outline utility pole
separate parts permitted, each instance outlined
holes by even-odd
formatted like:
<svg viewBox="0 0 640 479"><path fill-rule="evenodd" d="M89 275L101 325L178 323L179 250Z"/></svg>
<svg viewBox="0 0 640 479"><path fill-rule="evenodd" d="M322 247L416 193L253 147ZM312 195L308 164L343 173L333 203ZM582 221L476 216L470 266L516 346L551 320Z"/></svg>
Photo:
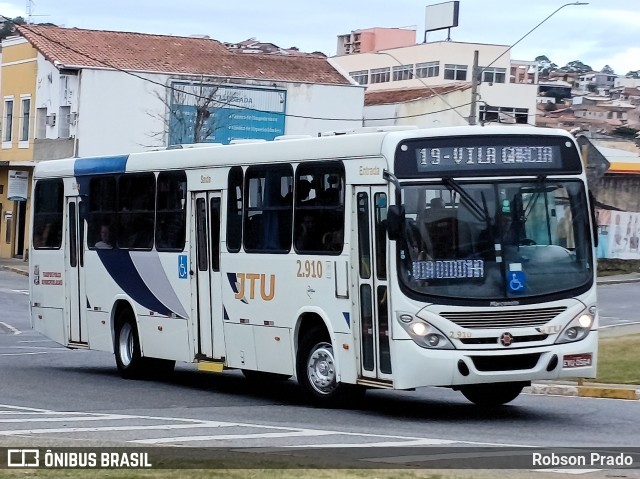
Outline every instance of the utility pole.
<svg viewBox="0 0 640 479"><path fill-rule="evenodd" d="M480 74L478 66L479 56L479 51L475 49L474 53L474 57L472 69L471 96L470 111L468 122L469 125L477 125L477 92L479 80L479 74Z"/></svg>

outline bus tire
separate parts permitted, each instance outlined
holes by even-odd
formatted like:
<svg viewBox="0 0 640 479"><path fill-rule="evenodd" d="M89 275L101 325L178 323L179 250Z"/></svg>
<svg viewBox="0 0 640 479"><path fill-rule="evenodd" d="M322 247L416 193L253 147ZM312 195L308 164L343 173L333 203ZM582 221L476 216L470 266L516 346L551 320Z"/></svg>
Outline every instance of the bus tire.
<svg viewBox="0 0 640 479"><path fill-rule="evenodd" d="M316 406L326 407L353 406L361 399L365 389L354 385L342 384L338 382L333 347L327 333L323 329L314 328L302 337L299 346L296 361L297 380L307 401Z"/></svg>
<svg viewBox="0 0 640 479"><path fill-rule="evenodd" d="M117 368L124 379L138 379L144 376L146 372L145 358L142 358L139 338L133 315L128 309L119 314L115 329L114 350Z"/></svg>
<svg viewBox="0 0 640 479"><path fill-rule="evenodd" d="M468 400L481 407L498 407L513 401L522 391L526 383L518 382L507 382L505 383L477 384L460 387L460 391Z"/></svg>

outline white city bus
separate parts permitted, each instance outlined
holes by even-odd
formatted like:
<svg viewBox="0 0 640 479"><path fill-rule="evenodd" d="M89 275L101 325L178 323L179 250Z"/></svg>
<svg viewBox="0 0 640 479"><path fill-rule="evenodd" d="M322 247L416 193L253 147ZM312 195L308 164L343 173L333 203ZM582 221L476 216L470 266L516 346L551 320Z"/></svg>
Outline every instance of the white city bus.
<svg viewBox="0 0 640 479"><path fill-rule="evenodd" d="M597 357L597 324L593 222L584 171L575 141L563 131L514 126L373 132L139 153L121 156L42 161L35 166L30 259L30 309L33 328L64 346L114 352L118 369L125 379L171 371L176 361L195 362L203 370L241 369L247 377L273 379L295 378L310 401L327 405L355 397L366 388L410 389L425 386L452 387L478 405L501 405L514 399L531 380L595 376Z"/></svg>

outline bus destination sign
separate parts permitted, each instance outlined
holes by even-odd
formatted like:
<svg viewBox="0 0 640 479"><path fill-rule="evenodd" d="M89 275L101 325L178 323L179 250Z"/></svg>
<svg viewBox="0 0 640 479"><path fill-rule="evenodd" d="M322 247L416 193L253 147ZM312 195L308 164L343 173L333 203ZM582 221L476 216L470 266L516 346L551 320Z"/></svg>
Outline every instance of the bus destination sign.
<svg viewBox="0 0 640 479"><path fill-rule="evenodd" d="M449 170L472 168L480 170L484 165L495 166L499 165L507 169L511 167L518 168L525 165L529 168L547 168L561 165L559 146L474 146L472 147L445 147L423 148L416 149L416 158L418 171L424 172L442 168Z"/></svg>
<svg viewBox="0 0 640 479"><path fill-rule="evenodd" d="M395 173L399 178L457 176L490 176L503 174L536 175L555 173L577 174L583 170L576 145L571 141L563 136L487 135L481 136L424 138L404 141L398 145L395 162Z"/></svg>

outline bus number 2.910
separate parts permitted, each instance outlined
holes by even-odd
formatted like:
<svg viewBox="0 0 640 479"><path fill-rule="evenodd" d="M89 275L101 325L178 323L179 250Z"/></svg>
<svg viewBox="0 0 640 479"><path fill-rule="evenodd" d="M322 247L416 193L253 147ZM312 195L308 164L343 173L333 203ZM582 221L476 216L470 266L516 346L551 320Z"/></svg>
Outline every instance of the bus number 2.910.
<svg viewBox="0 0 640 479"><path fill-rule="evenodd" d="M305 260L297 260L297 277L306 278L322 278L322 273L323 273L321 261Z"/></svg>

